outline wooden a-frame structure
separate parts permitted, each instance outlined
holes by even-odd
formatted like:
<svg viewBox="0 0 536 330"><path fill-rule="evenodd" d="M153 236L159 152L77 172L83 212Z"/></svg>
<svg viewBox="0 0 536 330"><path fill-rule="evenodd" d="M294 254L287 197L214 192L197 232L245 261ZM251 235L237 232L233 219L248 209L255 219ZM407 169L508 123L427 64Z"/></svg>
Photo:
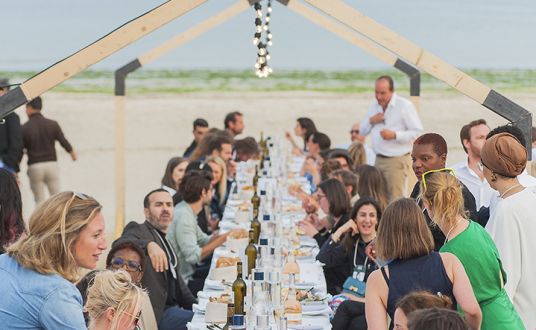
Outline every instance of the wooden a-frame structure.
<svg viewBox="0 0 536 330"><path fill-rule="evenodd" d="M341 0L303 0L308 6L297 0L276 0L281 4L327 29L409 75L412 83L410 90L411 97L418 108L419 86L419 72L414 66L444 82L511 122L522 130L527 138L527 149L530 150L532 115L529 111L422 48L361 13ZM209 0L170 0L128 22L86 47L60 61L27 80L0 98L0 119L22 105L144 36L177 18L200 6ZM260 0L239 0L239 2L206 21L155 49L139 57L117 71L116 76L117 140L116 150L124 149L124 124L121 120L124 114L125 79L128 73L155 59L170 50L194 38L213 27L226 21ZM124 197L119 196L124 189L124 174L117 176L116 211L116 232L123 227L124 221L123 215ZM118 173L124 166L124 158L116 152L116 158ZM335 23L310 8L315 8L344 26ZM359 37L356 32L367 38Z"/></svg>

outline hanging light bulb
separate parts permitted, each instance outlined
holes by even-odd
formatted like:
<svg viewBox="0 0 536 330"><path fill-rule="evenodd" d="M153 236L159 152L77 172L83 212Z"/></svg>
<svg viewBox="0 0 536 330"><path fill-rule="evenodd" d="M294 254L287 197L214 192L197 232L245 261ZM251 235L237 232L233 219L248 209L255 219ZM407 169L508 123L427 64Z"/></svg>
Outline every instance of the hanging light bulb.
<svg viewBox="0 0 536 330"><path fill-rule="evenodd" d="M266 48L260 48L259 51L259 55L263 56L266 55L267 51L266 52Z"/></svg>

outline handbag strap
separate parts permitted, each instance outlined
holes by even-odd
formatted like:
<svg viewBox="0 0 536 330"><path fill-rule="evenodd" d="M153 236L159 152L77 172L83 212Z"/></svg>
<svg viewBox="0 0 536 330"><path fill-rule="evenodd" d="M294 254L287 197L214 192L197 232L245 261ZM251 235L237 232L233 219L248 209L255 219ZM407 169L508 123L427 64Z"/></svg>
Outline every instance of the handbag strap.
<svg viewBox="0 0 536 330"><path fill-rule="evenodd" d="M360 240L359 236L355 244L355 246L353 260L354 270L357 266L356 260L358 245L360 241ZM368 259L368 256L367 257Z"/></svg>

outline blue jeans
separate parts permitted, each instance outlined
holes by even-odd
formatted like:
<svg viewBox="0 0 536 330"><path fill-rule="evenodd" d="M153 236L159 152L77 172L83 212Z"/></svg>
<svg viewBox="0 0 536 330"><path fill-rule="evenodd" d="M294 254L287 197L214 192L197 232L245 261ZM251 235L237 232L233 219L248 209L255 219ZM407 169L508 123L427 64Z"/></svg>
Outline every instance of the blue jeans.
<svg viewBox="0 0 536 330"><path fill-rule="evenodd" d="M192 320L194 314L192 311L183 309L177 306L173 306L166 309L164 312L163 316L158 325L158 330L187 330L186 324Z"/></svg>

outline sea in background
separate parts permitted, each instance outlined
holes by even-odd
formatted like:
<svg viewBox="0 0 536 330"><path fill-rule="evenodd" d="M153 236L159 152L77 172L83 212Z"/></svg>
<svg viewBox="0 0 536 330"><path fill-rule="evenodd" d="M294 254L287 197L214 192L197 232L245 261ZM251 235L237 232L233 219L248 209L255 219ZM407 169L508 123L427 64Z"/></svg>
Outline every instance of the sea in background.
<svg viewBox="0 0 536 330"><path fill-rule="evenodd" d="M325 92L338 93L371 93L373 88L372 82L379 76L383 74L391 74L395 81L397 90L409 92L409 80L402 72L392 69L384 70L356 70L334 71L304 70L305 71L277 70L267 79L260 79L256 77L252 70L139 70L129 75L126 81L127 87L127 94L134 95L158 93L173 94L204 92L262 92L295 91ZM515 92L531 93L536 92L536 70L527 69L505 70L491 70L473 69L465 71L471 76L496 90L504 93ZM51 92L112 94L114 90L114 72L103 70L96 71L90 70L81 73L54 88ZM456 92L454 89L424 72L421 77L421 93L438 92ZM8 77L12 82L23 81L37 72L18 72L0 71L0 77Z"/></svg>

